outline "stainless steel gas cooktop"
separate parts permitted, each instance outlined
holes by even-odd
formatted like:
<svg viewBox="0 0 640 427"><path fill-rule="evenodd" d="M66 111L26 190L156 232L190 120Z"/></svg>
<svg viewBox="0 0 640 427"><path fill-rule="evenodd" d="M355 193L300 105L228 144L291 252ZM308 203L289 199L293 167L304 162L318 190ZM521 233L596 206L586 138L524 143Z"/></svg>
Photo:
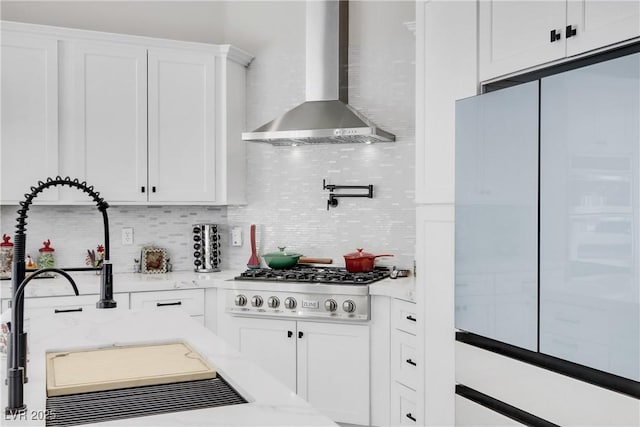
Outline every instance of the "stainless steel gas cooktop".
<svg viewBox="0 0 640 427"><path fill-rule="evenodd" d="M288 282L319 283L338 285L366 285L389 277L389 270L385 268L376 268L372 272L360 273L350 273L345 268L337 267L323 267L302 265L298 265L288 269L272 269L268 268L252 269L247 270L235 278L235 280L246 280Z"/></svg>
<svg viewBox="0 0 640 427"><path fill-rule="evenodd" d="M297 318L310 318L341 321L365 321L369 319L370 305L368 285L372 283L389 277L390 273L387 268L379 268L367 273L350 273L345 268L308 265L298 265L288 269L272 269L264 268L247 270L236 277L229 289L225 289L225 311L233 315Z"/></svg>

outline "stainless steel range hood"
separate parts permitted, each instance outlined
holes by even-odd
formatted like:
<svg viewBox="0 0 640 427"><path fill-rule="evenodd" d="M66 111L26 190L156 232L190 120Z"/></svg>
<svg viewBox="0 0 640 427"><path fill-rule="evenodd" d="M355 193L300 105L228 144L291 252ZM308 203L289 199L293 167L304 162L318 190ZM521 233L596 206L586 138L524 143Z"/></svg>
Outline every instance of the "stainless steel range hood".
<svg viewBox="0 0 640 427"><path fill-rule="evenodd" d="M379 128L348 104L348 76L347 72L348 50L348 1L308 0L306 4L306 101L279 117L251 132L243 132L242 139L246 141L270 143L274 145L317 144L322 143L367 143L395 141L395 136Z"/></svg>

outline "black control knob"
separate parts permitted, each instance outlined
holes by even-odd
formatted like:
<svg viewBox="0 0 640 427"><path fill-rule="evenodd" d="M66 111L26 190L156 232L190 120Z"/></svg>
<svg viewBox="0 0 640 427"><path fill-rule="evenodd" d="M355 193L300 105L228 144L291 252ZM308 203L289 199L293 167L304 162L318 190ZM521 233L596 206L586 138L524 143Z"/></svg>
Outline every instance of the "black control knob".
<svg viewBox="0 0 640 427"><path fill-rule="evenodd" d="M325 301L325 308L327 311L334 312L337 310L337 304L335 300L331 299Z"/></svg>
<svg viewBox="0 0 640 427"><path fill-rule="evenodd" d="M350 300L345 300L347 301L344 301L342 306L344 311L348 313L352 313L355 311L356 307L356 305L354 301Z"/></svg>
<svg viewBox="0 0 640 427"><path fill-rule="evenodd" d="M273 308L278 308L280 304L280 302L278 298L274 296L272 296L268 298L267 303L268 307Z"/></svg>
<svg viewBox="0 0 640 427"><path fill-rule="evenodd" d="M240 294L235 296L235 305L241 307L246 305L247 303L247 299L244 295Z"/></svg>
<svg viewBox="0 0 640 427"><path fill-rule="evenodd" d="M284 301L284 307L288 309L295 309L297 304L297 303L295 299L291 297L287 297Z"/></svg>
<svg viewBox="0 0 640 427"><path fill-rule="evenodd" d="M201 236L197 234L193 236L193 240L197 242L199 242L201 240Z"/></svg>
<svg viewBox="0 0 640 427"><path fill-rule="evenodd" d="M252 297L251 304L254 307L261 307L263 304L263 300L261 296L257 295L256 295Z"/></svg>

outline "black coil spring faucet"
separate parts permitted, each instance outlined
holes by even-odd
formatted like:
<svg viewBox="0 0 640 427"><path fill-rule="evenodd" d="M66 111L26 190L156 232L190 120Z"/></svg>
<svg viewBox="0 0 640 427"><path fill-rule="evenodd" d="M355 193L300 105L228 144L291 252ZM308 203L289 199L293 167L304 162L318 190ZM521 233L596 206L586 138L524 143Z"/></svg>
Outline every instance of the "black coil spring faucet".
<svg viewBox="0 0 640 427"><path fill-rule="evenodd" d="M78 296L78 290L73 280L64 269L54 268L45 268L37 270L26 279L25 253L26 249L26 224L29 208L38 194L51 187L66 186L77 189L89 195L96 204L103 217L104 231L104 258L101 275L100 298L96 305L98 309L115 308L117 304L113 297L113 279L112 266L110 261L108 216L106 211L109 206L92 187L76 179L56 177L48 178L30 189L30 193L25 194L25 200L20 203L18 214L14 244L14 257L12 265L12 312L9 339L9 356L7 370L8 398L7 414L14 414L25 410L23 387L27 380L26 358L27 352L27 335L24 331L24 289L31 279L45 272L55 272L60 274L68 280ZM88 270L82 268L69 270Z"/></svg>

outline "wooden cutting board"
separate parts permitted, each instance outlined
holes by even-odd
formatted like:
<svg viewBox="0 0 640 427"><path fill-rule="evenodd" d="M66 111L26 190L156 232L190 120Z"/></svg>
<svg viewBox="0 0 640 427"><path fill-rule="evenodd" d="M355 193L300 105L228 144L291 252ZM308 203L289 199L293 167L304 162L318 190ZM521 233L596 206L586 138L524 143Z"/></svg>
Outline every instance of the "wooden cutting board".
<svg viewBox="0 0 640 427"><path fill-rule="evenodd" d="M184 342L151 345L115 347L83 351L47 353L46 357L47 369L47 396L55 396L160 384L215 378L217 372L201 356Z"/></svg>

